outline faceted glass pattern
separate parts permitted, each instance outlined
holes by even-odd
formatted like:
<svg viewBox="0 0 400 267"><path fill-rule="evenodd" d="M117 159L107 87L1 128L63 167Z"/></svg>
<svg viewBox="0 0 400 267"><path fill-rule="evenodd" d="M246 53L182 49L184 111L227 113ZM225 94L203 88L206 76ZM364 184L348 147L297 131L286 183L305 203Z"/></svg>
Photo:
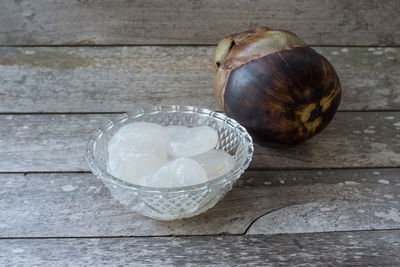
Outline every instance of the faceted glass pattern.
<svg viewBox="0 0 400 267"><path fill-rule="evenodd" d="M104 183L113 197L134 211L151 218L161 220L170 220L195 216L214 206L231 188L234 183L249 165L253 154L253 144L251 138L245 129L235 121L222 114L205 109L185 106L157 106L138 110L134 112L117 116L92 133L86 148L86 159L93 173L97 175ZM108 143L114 133L125 124L138 121L153 122L164 126L171 125L180 125L188 127L201 126L209 126L218 132L219 140L216 148L226 151L235 158L235 168L219 178L198 185L176 188L154 188L131 184L113 176L105 170L108 158Z"/></svg>

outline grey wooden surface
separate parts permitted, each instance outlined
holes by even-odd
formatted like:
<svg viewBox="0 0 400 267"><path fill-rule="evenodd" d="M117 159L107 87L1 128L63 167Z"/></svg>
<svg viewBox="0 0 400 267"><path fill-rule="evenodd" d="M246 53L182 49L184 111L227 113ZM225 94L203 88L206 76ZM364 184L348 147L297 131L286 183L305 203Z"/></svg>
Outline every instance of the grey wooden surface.
<svg viewBox="0 0 400 267"><path fill-rule="evenodd" d="M80 0L74 1L46 0L36 1L16 0L0 2L0 266L38 266L161 265L272 266L281 265L318 266L399 266L400 242L400 22L400 3L396 0L348 0L190 1L102 1ZM140 106L176 104L197 106L218 110L213 97L212 57L218 40L229 34L258 26L269 26L293 31L331 61L339 74L343 85L342 103L333 121L321 134L294 148L280 150L255 146L255 154L251 165L234 187L215 207L193 218L166 222L155 221L132 212L113 199L100 180L90 173L83 156L85 144L91 131L118 113L132 110Z"/></svg>
<svg viewBox="0 0 400 267"><path fill-rule="evenodd" d="M400 112L338 112L329 126L319 135L296 147L285 149L274 149L255 146L255 155L249 169L291 169L308 168L313 169L322 168L389 167L400 167ZM115 114L39 114L22 115L0 115L0 134L1 138L0 143L0 157L4 160L0 160L0 171L6 172L53 171L89 171L88 165L84 159L85 146L91 132Z"/></svg>
<svg viewBox="0 0 400 267"><path fill-rule="evenodd" d="M174 46L156 47L140 46L140 47L30 47L19 48L0 47L0 70L2 74L0 96L0 112L121 112L135 109L139 105L150 105L169 104L192 105L218 110L214 99L212 65L214 46ZM400 48L316 47L318 51L332 62L340 76L343 87L343 97L339 109L348 111L363 110L400 110Z"/></svg>
<svg viewBox="0 0 400 267"><path fill-rule="evenodd" d="M400 197L400 169L339 169L333 170L276 171L247 171L232 190L214 207L201 215L188 219L166 222L152 220L132 212L113 199L100 180L90 173L49 173L1 174L0 201L0 236L10 238L59 237L128 236L199 235L242 234L266 234L383 229L400 229L399 203Z"/></svg>
<svg viewBox="0 0 400 267"><path fill-rule="evenodd" d="M400 230L387 230L381 231L343 232L329 233L282 235L262 236L218 236L182 237L124 238L50 239L18 239L14 240L4 239L0 240L0 260L6 263L5 266L29 265L40 266L124 266L129 265L176 266L322 266L400 266L400 260L398 256L400 250Z"/></svg>
<svg viewBox="0 0 400 267"><path fill-rule="evenodd" d="M216 44L223 36L261 26L276 28L290 29L313 45L400 45L399 19L400 7L397 0L332 0L313 0L309 1L295 0L274 0L264 1L260 0L224 1L209 0L205 1L192 1L182 0L165 2L156 0L146 1L89 1L69 1L55 0L27 1L18 0L14 1L2 1L0 8L0 23L2 27L0 34L0 44L7 45L79 45L114 44Z"/></svg>

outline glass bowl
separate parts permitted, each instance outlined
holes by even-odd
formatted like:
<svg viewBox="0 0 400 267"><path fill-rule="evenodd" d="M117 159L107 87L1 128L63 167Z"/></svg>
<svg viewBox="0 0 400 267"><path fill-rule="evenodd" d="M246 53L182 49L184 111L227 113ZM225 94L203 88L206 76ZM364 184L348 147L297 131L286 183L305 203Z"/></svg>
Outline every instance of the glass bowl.
<svg viewBox="0 0 400 267"><path fill-rule="evenodd" d="M170 220L195 216L214 206L231 188L234 183L249 165L253 154L253 145L252 140L246 129L232 119L222 114L205 109L186 106L157 106L142 109L129 113L120 115L110 120L92 134L86 148L86 159L93 173L103 181L113 197L133 211L154 219L163 220ZM171 125L180 125L188 127L201 126L208 126L218 131L219 139L216 149L221 149L232 155L235 160L235 168L219 178L197 185L175 188L154 188L131 184L108 173L106 166L108 158L108 142L116 131L125 124L140 121L156 123L164 126Z"/></svg>

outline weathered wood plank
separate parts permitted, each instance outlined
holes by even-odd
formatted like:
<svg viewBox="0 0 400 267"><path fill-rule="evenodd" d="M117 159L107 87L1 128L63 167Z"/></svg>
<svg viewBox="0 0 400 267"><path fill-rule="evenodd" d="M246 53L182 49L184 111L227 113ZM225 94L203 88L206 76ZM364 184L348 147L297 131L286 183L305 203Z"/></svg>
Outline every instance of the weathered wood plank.
<svg viewBox="0 0 400 267"><path fill-rule="evenodd" d="M179 104L218 109L214 99L213 86L212 59L215 47L184 47L179 47L77 47L0 48L0 112L121 112L135 109L136 105ZM343 87L343 95L340 110L400 110L400 48L320 48L316 49L331 61L340 75Z"/></svg>
<svg viewBox="0 0 400 267"><path fill-rule="evenodd" d="M325 131L313 138L295 147L284 150L277 149L263 148L256 145L256 153L251 165L255 168L259 167L278 168L315 168L318 166L326 168L359 167L398 167L400 163L400 113L372 112L363 113L349 112L344 113L337 113L334 119Z"/></svg>
<svg viewBox="0 0 400 267"><path fill-rule="evenodd" d="M201 2L180 0L166 3L154 0L150 1L70 1L49 0L45 1L2 1L0 8L0 23L2 27L0 34L0 45L82 45L105 44L214 44L223 37L229 34L246 30L261 26L291 30L313 45L400 45L399 20L400 7L397 0L367 0L353 1L349 0L321 1L317 0L307 1L298 0L242 1L218 1L210 0Z"/></svg>
<svg viewBox="0 0 400 267"><path fill-rule="evenodd" d="M294 215L284 218L275 215L270 221L270 225L261 227L258 221L248 231L253 234L264 233L303 232L384 229L400 228L399 214L400 188L400 169L363 169L341 170L280 171L247 171L231 191L214 207L208 211L193 218L167 222L152 220L132 212L113 199L100 180L89 173L56 173L50 174L40 173L16 174L0 174L0 233L0 237L76 237L111 236L198 235L243 234L254 220L265 214L279 214L289 210L294 210ZM308 227L303 226L306 222L311 222L317 218L311 207L318 207L323 214L320 226ZM340 220L335 218L340 213ZM299 227L294 226L300 221ZM303 218L298 222L298 216ZM361 208L366 211L360 213ZM341 205L346 208L337 208Z"/></svg>
<svg viewBox="0 0 400 267"><path fill-rule="evenodd" d="M269 234L292 233L345 231L354 230L363 230L366 224L372 229L383 229L389 220L392 224L398 224L394 227L400 226L400 216L399 203L379 203L378 199L374 199L377 203L365 200L358 203L343 201L318 202L292 206L274 211L265 215L254 222L249 229L247 234ZM385 202L384 198L393 198L393 194L383 194L379 200Z"/></svg>
<svg viewBox="0 0 400 267"><path fill-rule="evenodd" d="M400 231L392 230L390 231L371 231L284 235L262 236L233 236L179 237L129 238L56 239L32 239L0 240L0 261L13 266L27 265L42 266L121 266L126 265L179 266L290 266L400 266Z"/></svg>
<svg viewBox="0 0 400 267"><path fill-rule="evenodd" d="M263 148L255 145L255 153L250 168L255 169L325 168L360 167L400 167L400 112L338 112L329 126L319 135L294 148L282 149ZM116 116L109 114L72 114L66 115L48 114L40 115L0 115L0 136L3 136L0 140L0 172L54 171L89 171L88 165L84 159L85 145L89 138L90 133L109 118Z"/></svg>

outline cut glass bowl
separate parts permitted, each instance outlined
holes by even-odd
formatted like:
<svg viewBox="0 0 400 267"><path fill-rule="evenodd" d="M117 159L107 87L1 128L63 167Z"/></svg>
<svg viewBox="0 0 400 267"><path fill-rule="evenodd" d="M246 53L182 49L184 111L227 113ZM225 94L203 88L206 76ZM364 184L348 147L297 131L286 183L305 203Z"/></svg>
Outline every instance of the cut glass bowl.
<svg viewBox="0 0 400 267"><path fill-rule="evenodd" d="M171 220L195 216L211 208L231 189L233 184L249 165L253 154L253 145L252 140L246 129L232 119L220 113L201 108L185 106L157 106L142 109L129 113L120 115L109 121L92 133L86 148L86 159L93 173L103 181L113 197L133 211L154 219L163 220ZM203 126L209 126L218 132L219 140L216 148L224 150L233 156L235 160L235 168L219 178L197 185L175 188L154 188L131 184L114 176L107 172L108 146L109 141L119 128L126 124L140 121L150 122L165 126L170 125L180 125L188 127Z"/></svg>

